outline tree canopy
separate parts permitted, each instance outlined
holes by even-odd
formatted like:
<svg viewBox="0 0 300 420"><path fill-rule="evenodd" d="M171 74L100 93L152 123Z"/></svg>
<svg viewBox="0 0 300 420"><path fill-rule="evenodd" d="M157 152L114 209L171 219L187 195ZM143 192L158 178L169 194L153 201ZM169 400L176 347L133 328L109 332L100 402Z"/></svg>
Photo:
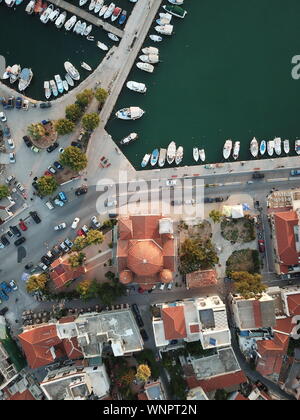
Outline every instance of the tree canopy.
<svg viewBox="0 0 300 420"><path fill-rule="evenodd" d="M9 189L7 185L1 184L0 185L0 200L8 196L9 196Z"/></svg>
<svg viewBox="0 0 300 420"><path fill-rule="evenodd" d="M86 279L77 286L77 290L81 297L85 299L90 299L98 297L102 303L106 305L110 305L114 303L117 298L125 294L126 287L120 283L116 280L110 283L99 283L95 280L91 281Z"/></svg>
<svg viewBox="0 0 300 420"><path fill-rule="evenodd" d="M214 246L210 240L204 240L204 241L199 238L188 238L180 245L180 272L184 274L199 270L203 270L213 268L215 264L217 264L219 260Z"/></svg>
<svg viewBox="0 0 300 420"><path fill-rule="evenodd" d="M47 275L43 274L39 274L39 275L31 275L27 281L26 286L27 291L30 293L40 290L44 290L48 279Z"/></svg>
<svg viewBox="0 0 300 420"><path fill-rule="evenodd" d="M75 123L79 121L83 114L82 108L77 104L75 103L76 104L72 104L66 107L65 112L66 118L71 121Z"/></svg>
<svg viewBox="0 0 300 420"><path fill-rule="evenodd" d="M68 146L61 155L60 157L60 161L62 165L70 168L75 171L80 171L84 169L87 165L87 158L85 154L77 147L72 146Z"/></svg>
<svg viewBox="0 0 300 420"><path fill-rule="evenodd" d="M34 140L38 140L42 137L45 136L45 131L46 133L44 126L40 123L33 123L29 125L27 129L28 133Z"/></svg>
<svg viewBox="0 0 300 420"><path fill-rule="evenodd" d="M85 89L85 90L76 95L76 101L75 103L79 105L82 109L85 109L92 99L94 95L93 91L90 89Z"/></svg>
<svg viewBox="0 0 300 420"><path fill-rule="evenodd" d="M82 252L76 253L78 252L75 252L71 254L68 260L68 261L72 268L75 268L83 265L86 257L86 255Z"/></svg>
<svg viewBox="0 0 300 420"><path fill-rule="evenodd" d="M235 291L246 299L255 298L259 298L266 289L266 286L262 282L262 276L259 274L251 274L247 272L242 271L238 272L231 272L231 278L235 281L234 285Z"/></svg>
<svg viewBox="0 0 300 420"><path fill-rule="evenodd" d="M66 119L60 119L55 122L55 128L56 132L60 135L65 135L70 133L74 130L75 126L74 122L69 120L70 119L64 118Z"/></svg>
<svg viewBox="0 0 300 420"><path fill-rule="evenodd" d="M209 216L213 221L215 223L219 223L221 221L222 217L222 213L220 211L216 210L212 210L209 214Z"/></svg>
<svg viewBox="0 0 300 420"><path fill-rule="evenodd" d="M95 93L95 97L100 104L103 104L107 98L108 97L108 93L105 89L101 88L98 88Z"/></svg>
<svg viewBox="0 0 300 420"><path fill-rule="evenodd" d="M84 129L88 131L92 131L99 125L100 119L98 114L96 113L92 113L90 114L85 114L82 119L82 125Z"/></svg>
<svg viewBox="0 0 300 420"><path fill-rule="evenodd" d="M51 175L46 175L41 177L37 180L38 188L39 193L43 196L51 195L57 188L58 186L58 184L55 178Z"/></svg>
<svg viewBox="0 0 300 420"><path fill-rule="evenodd" d="M151 371L148 365L146 364L140 364L137 369L136 378L141 381L147 382L151 375Z"/></svg>

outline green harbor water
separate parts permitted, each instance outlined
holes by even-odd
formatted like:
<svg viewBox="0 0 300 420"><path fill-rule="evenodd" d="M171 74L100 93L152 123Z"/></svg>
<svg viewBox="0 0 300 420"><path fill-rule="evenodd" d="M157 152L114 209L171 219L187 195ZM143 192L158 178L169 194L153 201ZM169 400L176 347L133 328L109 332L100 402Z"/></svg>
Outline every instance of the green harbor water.
<svg viewBox="0 0 300 420"><path fill-rule="evenodd" d="M146 73L134 67L127 79L146 83L148 90L145 96L131 91L124 87L114 111L127 106L138 106L147 112L140 120L130 122L117 120L113 114L107 125L107 129L117 143L131 132L136 132L140 135L137 141L121 148L132 163L138 169L145 153L151 153L154 148L167 147L171 140L184 147L184 158L181 165L193 165L192 147L205 148L207 162L221 162L223 145L227 138L241 142L240 160L251 159L249 145L253 135L259 140L269 140L279 135L282 139L289 139L291 144L291 155L294 155L294 140L300 137L299 105L300 80L293 80L291 76L292 65L291 60L294 55L300 54L299 29L300 3L295 0L284 2L280 0L254 0L250 2L242 2L238 0L185 0L183 7L189 12L184 20L173 18L174 34L159 43L154 43L147 37L144 47L152 45L159 48L161 62L156 66L153 74ZM153 26L149 33L155 34Z"/></svg>

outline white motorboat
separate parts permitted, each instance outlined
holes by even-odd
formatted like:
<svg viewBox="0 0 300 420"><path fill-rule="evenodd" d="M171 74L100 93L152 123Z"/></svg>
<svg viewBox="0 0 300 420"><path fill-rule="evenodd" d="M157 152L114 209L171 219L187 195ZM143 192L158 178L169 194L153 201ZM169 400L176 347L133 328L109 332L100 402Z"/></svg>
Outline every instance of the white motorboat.
<svg viewBox="0 0 300 420"><path fill-rule="evenodd" d="M49 81L45 81L44 83L45 95L46 99L49 99L51 95L51 91Z"/></svg>
<svg viewBox="0 0 300 420"><path fill-rule="evenodd" d="M152 154L147 154L149 153L145 154L141 163L142 168L143 167L146 167L148 165L151 155Z"/></svg>
<svg viewBox="0 0 300 420"><path fill-rule="evenodd" d="M87 27L87 23L85 22L83 22L79 32L79 34L83 36L85 31Z"/></svg>
<svg viewBox="0 0 300 420"><path fill-rule="evenodd" d="M157 27L156 25L154 29L159 33L165 35L172 35L173 31L173 25L164 25L162 26L158 25Z"/></svg>
<svg viewBox="0 0 300 420"><path fill-rule="evenodd" d="M269 156L273 156L274 150L274 142L275 141L271 140L267 142L267 151Z"/></svg>
<svg viewBox="0 0 300 420"><path fill-rule="evenodd" d="M168 146L167 151L167 160L168 164L172 164L174 162L176 155L176 144L173 140Z"/></svg>
<svg viewBox="0 0 300 420"><path fill-rule="evenodd" d="M228 159L231 153L232 147L232 140L228 139L227 141L226 139L223 149L223 155L224 159Z"/></svg>
<svg viewBox="0 0 300 420"><path fill-rule="evenodd" d="M2 77L2 79L9 79L11 74L11 68L12 67L8 66L5 71L5 72Z"/></svg>
<svg viewBox="0 0 300 420"><path fill-rule="evenodd" d="M55 75L54 77L57 87L59 93L63 93L64 89L63 83L61 78L60 75Z"/></svg>
<svg viewBox="0 0 300 420"><path fill-rule="evenodd" d="M233 151L233 157L235 161L238 158L240 150L240 141L236 141L234 144Z"/></svg>
<svg viewBox="0 0 300 420"><path fill-rule="evenodd" d="M115 7L115 8L111 16L111 21L114 22L120 15L122 11L123 10L119 7Z"/></svg>
<svg viewBox="0 0 300 420"><path fill-rule="evenodd" d="M142 83L140 83L133 81L128 81L126 84L127 88L133 91L140 93L145 93L147 90L146 85Z"/></svg>
<svg viewBox="0 0 300 420"><path fill-rule="evenodd" d="M110 4L107 9L103 16L104 19L108 19L113 13L115 8L116 7L114 3L110 3Z"/></svg>
<svg viewBox="0 0 300 420"><path fill-rule="evenodd" d="M152 41L156 42L160 42L164 39L160 36L156 35L152 34L153 35L149 35L149 37Z"/></svg>
<svg viewBox="0 0 300 420"><path fill-rule="evenodd" d="M281 144L281 139L280 137L276 137L275 139L274 137L274 143L275 153L279 156L280 156L282 151Z"/></svg>
<svg viewBox="0 0 300 420"><path fill-rule="evenodd" d="M75 25L73 29L73 32L77 33L78 35L79 33L79 32L81 29L81 20L78 20Z"/></svg>
<svg viewBox="0 0 300 420"><path fill-rule="evenodd" d="M86 40L87 39L89 41L94 41L94 36L87 36Z"/></svg>
<svg viewBox="0 0 300 420"><path fill-rule="evenodd" d="M91 0L90 4L89 5L89 11L93 11L96 5L96 0Z"/></svg>
<svg viewBox="0 0 300 420"><path fill-rule="evenodd" d="M141 61L146 63L155 64L159 62L159 56L157 55L151 54L149 55L143 55L139 56L139 60L141 60Z"/></svg>
<svg viewBox="0 0 300 420"><path fill-rule="evenodd" d="M97 0L94 8L94 13L98 14L103 5L104 1L105 0Z"/></svg>
<svg viewBox="0 0 300 420"><path fill-rule="evenodd" d="M64 25L67 15L67 14L64 10L64 12L60 14L60 15L55 22L56 27L59 29Z"/></svg>
<svg viewBox="0 0 300 420"><path fill-rule="evenodd" d="M64 65L64 67L68 74L70 75L72 79L77 81L78 80L80 79L80 75L76 68L69 62L65 62Z"/></svg>
<svg viewBox="0 0 300 420"><path fill-rule="evenodd" d="M41 14L40 19L42 22L42 23L46 24L49 21L50 17L50 16L54 10L54 7L51 3L45 11Z"/></svg>
<svg viewBox="0 0 300 420"><path fill-rule="evenodd" d="M203 149L199 149L199 156L201 161L204 162L205 160L205 150Z"/></svg>
<svg viewBox="0 0 300 420"><path fill-rule="evenodd" d="M56 84L54 80L50 80L50 87L53 95L56 97L58 96L58 92Z"/></svg>
<svg viewBox="0 0 300 420"><path fill-rule="evenodd" d="M183 4L184 2L184 0L169 0L167 1L173 5L177 5L179 6Z"/></svg>
<svg viewBox="0 0 300 420"><path fill-rule="evenodd" d="M88 1L89 0L79 0L79 6L81 7L85 5Z"/></svg>
<svg viewBox="0 0 300 420"><path fill-rule="evenodd" d="M74 14L69 20L68 19L64 26L67 31L70 31L73 27L75 24L77 20L77 18Z"/></svg>
<svg viewBox="0 0 300 420"><path fill-rule="evenodd" d="M300 141L298 138L295 142L295 151L299 156L300 152Z"/></svg>
<svg viewBox="0 0 300 420"><path fill-rule="evenodd" d="M172 15L168 13L160 13L160 18L156 20L156 23L161 26L165 25L170 24L170 23L172 19Z"/></svg>
<svg viewBox="0 0 300 420"><path fill-rule="evenodd" d="M150 162L151 166L155 166L157 164L159 157L159 151L157 148L152 151L151 158Z"/></svg>
<svg viewBox="0 0 300 420"><path fill-rule="evenodd" d="M10 7L10 8L14 6L16 2L16 0L5 0L5 4L9 7Z"/></svg>
<svg viewBox="0 0 300 420"><path fill-rule="evenodd" d="M65 75L65 79L70 87L73 87L74 86L74 82L70 75L68 73Z"/></svg>
<svg viewBox="0 0 300 420"><path fill-rule="evenodd" d="M176 165L178 165L182 162L183 158L183 147L181 146L179 146L176 152L175 161Z"/></svg>
<svg viewBox="0 0 300 420"><path fill-rule="evenodd" d="M35 0L31 0L27 5L25 9L26 13L30 15L33 13L35 5Z"/></svg>
<svg viewBox="0 0 300 420"><path fill-rule="evenodd" d="M194 147L193 150L193 157L196 162L198 162L199 158L199 151L197 147Z"/></svg>
<svg viewBox="0 0 300 420"><path fill-rule="evenodd" d="M87 63L83 62L81 62L81 67L87 70L88 71L92 71L92 69Z"/></svg>
<svg viewBox="0 0 300 420"><path fill-rule="evenodd" d="M289 154L290 150L290 144L288 139L285 139L283 143L283 148L285 153L288 154Z"/></svg>
<svg viewBox="0 0 300 420"><path fill-rule="evenodd" d="M148 55L152 54L159 55L159 49L155 47L153 47L149 46L151 47L146 47L142 49L143 54Z"/></svg>
<svg viewBox="0 0 300 420"><path fill-rule="evenodd" d="M259 149L258 146L258 142L256 138L255 137L251 140L250 145L250 150L251 154L253 157L257 157Z"/></svg>
<svg viewBox="0 0 300 420"><path fill-rule="evenodd" d="M102 17L106 12L108 8L108 7L107 5L103 5L99 13L99 17Z"/></svg>
<svg viewBox="0 0 300 420"><path fill-rule="evenodd" d="M163 167L165 165L167 153L167 149L163 148L161 148L159 154L158 165L159 167Z"/></svg>
<svg viewBox="0 0 300 420"><path fill-rule="evenodd" d="M85 36L89 36L89 35L91 32L93 28L93 27L92 25L88 25L84 31L83 35Z"/></svg>
<svg viewBox="0 0 300 420"><path fill-rule="evenodd" d="M58 18L60 14L60 10L58 8L52 12L49 17L49 19L52 23L53 22Z"/></svg>
<svg viewBox="0 0 300 420"><path fill-rule="evenodd" d="M97 41L97 45L101 50L106 51L108 50L108 47L103 43L99 41Z"/></svg>
<svg viewBox="0 0 300 420"><path fill-rule="evenodd" d="M127 137L123 138L120 142L121 145L124 145L129 143L137 139L138 138L138 134L136 133L130 133Z"/></svg>
<svg viewBox="0 0 300 420"><path fill-rule="evenodd" d="M66 92L69 90L69 86L67 81L65 80L63 80L62 83L63 83L63 87Z"/></svg>
<svg viewBox="0 0 300 420"><path fill-rule="evenodd" d="M32 79L33 75L33 74L32 70L28 68L24 68L21 72L19 78L19 82L18 87L19 91L24 91L29 85Z"/></svg>
<svg viewBox="0 0 300 420"><path fill-rule="evenodd" d="M262 157L265 153L267 148L266 141L264 140L262 140L260 144L260 153Z"/></svg>
<svg viewBox="0 0 300 420"><path fill-rule="evenodd" d="M138 107L130 107L128 108L124 108L120 110L115 114L117 118L124 120L135 120L140 118L144 115L145 111Z"/></svg>
<svg viewBox="0 0 300 420"><path fill-rule="evenodd" d="M115 35L111 33L109 33L107 34L110 39L116 42L120 41L119 40L119 38Z"/></svg>
<svg viewBox="0 0 300 420"><path fill-rule="evenodd" d="M138 62L136 65L138 68L144 71L151 73L154 71L154 66L148 63Z"/></svg>
<svg viewBox="0 0 300 420"><path fill-rule="evenodd" d="M10 83L12 84L19 78L21 70L21 66L17 64L16 64L12 66L10 70Z"/></svg>

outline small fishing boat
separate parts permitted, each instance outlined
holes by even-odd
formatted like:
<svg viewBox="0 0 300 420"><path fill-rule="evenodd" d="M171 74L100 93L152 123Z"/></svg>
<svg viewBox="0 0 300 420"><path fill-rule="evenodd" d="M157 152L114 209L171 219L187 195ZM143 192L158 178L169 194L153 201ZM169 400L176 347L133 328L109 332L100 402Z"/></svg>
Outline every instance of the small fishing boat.
<svg viewBox="0 0 300 420"><path fill-rule="evenodd" d="M55 75L54 77L57 87L59 93L63 93L64 89L63 83L61 78L60 75Z"/></svg>
<svg viewBox="0 0 300 420"><path fill-rule="evenodd" d="M89 5L89 11L93 11L96 5L96 0L91 0L90 4Z"/></svg>
<svg viewBox="0 0 300 420"><path fill-rule="evenodd" d="M54 7L51 3L45 11L41 14L40 19L42 22L42 23L46 24L49 21L50 17L50 16L54 10Z"/></svg>
<svg viewBox="0 0 300 420"><path fill-rule="evenodd" d="M240 149L240 141L236 141L234 144L233 151L233 157L235 161L238 158Z"/></svg>
<svg viewBox="0 0 300 420"><path fill-rule="evenodd" d="M19 91L24 91L29 85L32 79L33 75L33 73L31 69L29 68L23 68L21 72L19 77L19 81L18 86Z"/></svg>
<svg viewBox="0 0 300 420"><path fill-rule="evenodd" d="M79 6L81 7L85 5L88 1L89 0L79 0Z"/></svg>
<svg viewBox="0 0 300 420"><path fill-rule="evenodd" d="M64 67L67 72L71 77L72 79L77 81L78 80L80 79L80 75L76 68L69 62L68 61L64 63Z"/></svg>
<svg viewBox="0 0 300 420"><path fill-rule="evenodd" d="M123 10L119 7L116 7L113 12L111 16L111 20L112 22L116 20L120 15L122 11Z"/></svg>
<svg viewBox="0 0 300 420"><path fill-rule="evenodd" d="M164 39L160 36L156 35L152 34L154 35L149 35L149 37L152 41L156 42L160 42Z"/></svg>
<svg viewBox="0 0 300 420"><path fill-rule="evenodd" d="M144 115L145 111L138 107L130 107L128 108L124 108L120 110L115 114L117 118L124 120L135 120L140 118Z"/></svg>
<svg viewBox="0 0 300 420"><path fill-rule="evenodd" d="M226 139L223 149L223 155L224 159L228 159L231 153L232 147L232 140L228 139L227 141Z"/></svg>
<svg viewBox="0 0 300 420"><path fill-rule="evenodd" d="M116 42L120 41L119 40L119 38L115 35L111 33L109 33L107 34L110 39Z"/></svg>
<svg viewBox="0 0 300 420"><path fill-rule="evenodd" d="M179 146L176 152L175 158L175 162L177 166L178 165L182 162L183 158L183 147L181 146Z"/></svg>
<svg viewBox="0 0 300 420"><path fill-rule="evenodd" d="M67 13L65 12L61 13L60 15L55 22L56 27L59 29L64 25L67 15Z"/></svg>
<svg viewBox="0 0 300 420"><path fill-rule="evenodd" d="M106 12L108 8L108 7L107 5L103 5L99 13L99 17L102 17Z"/></svg>
<svg viewBox="0 0 300 420"><path fill-rule="evenodd" d="M106 51L108 50L108 47L103 43L99 41L97 41L97 45L101 50Z"/></svg>
<svg viewBox="0 0 300 420"><path fill-rule="evenodd" d="M196 162L198 162L199 158L199 151L197 147L194 147L193 150L193 157Z"/></svg>
<svg viewBox="0 0 300 420"><path fill-rule="evenodd" d="M138 68L144 71L151 73L154 71L154 66L148 63L138 62L136 65Z"/></svg>
<svg viewBox="0 0 300 420"><path fill-rule="evenodd" d="M63 80L62 83L63 83L63 87L66 92L69 90L69 86L66 80Z"/></svg>
<svg viewBox="0 0 300 420"><path fill-rule="evenodd" d="M91 32L93 27L92 25L88 25L84 31L83 35L86 36L88 36Z"/></svg>
<svg viewBox="0 0 300 420"><path fill-rule="evenodd" d="M283 143L283 148L285 153L288 154L289 154L290 150L290 144L288 139L285 139Z"/></svg>
<svg viewBox="0 0 300 420"><path fill-rule="evenodd" d="M60 14L60 11L57 7L57 9L53 11L50 15L49 19L52 23L53 22L58 18Z"/></svg>
<svg viewBox="0 0 300 420"><path fill-rule="evenodd" d="M149 46L151 47L146 47L142 49L143 54L149 55L152 54L158 55L159 53L159 49L155 47L153 47Z"/></svg>
<svg viewBox="0 0 300 420"><path fill-rule="evenodd" d="M146 63L155 64L159 62L159 56L157 55L151 54L149 55L143 55L139 56L139 60L141 60L141 61Z"/></svg>
<svg viewBox="0 0 300 420"><path fill-rule="evenodd" d="M155 166L157 164L159 156L159 151L158 149L154 149L151 155L151 162L150 160L151 166Z"/></svg>
<svg viewBox="0 0 300 420"><path fill-rule="evenodd" d="M65 75L65 79L70 87L73 87L74 86L74 82L70 75L68 73Z"/></svg>
<svg viewBox="0 0 300 420"><path fill-rule="evenodd" d="M160 18L156 20L156 23L161 26L165 25L170 24L170 23L172 19L172 15L168 13L161 13L159 14Z"/></svg>
<svg viewBox="0 0 300 420"><path fill-rule="evenodd" d="M64 25L65 29L68 31L70 31L73 27L75 24L77 20L77 18L74 14Z"/></svg>
<svg viewBox="0 0 300 420"><path fill-rule="evenodd" d="M10 83L13 84L19 77L21 70L21 66L17 64L16 64L12 66L10 72Z"/></svg>
<svg viewBox="0 0 300 420"><path fill-rule="evenodd" d="M51 91L49 81L45 81L44 83L45 95L46 99L49 99L51 95Z"/></svg>
<svg viewBox="0 0 300 420"><path fill-rule="evenodd" d="M138 134L136 133L130 133L127 137L123 138L120 142L121 145L124 145L130 143L132 141L136 140L138 138Z"/></svg>
<svg viewBox="0 0 300 420"><path fill-rule="evenodd" d="M81 62L81 67L87 70L88 71L92 71L92 69L87 63L83 62Z"/></svg>
<svg viewBox="0 0 300 420"><path fill-rule="evenodd" d="M176 154L176 144L173 140L168 146L167 151L167 160L168 164L172 164L174 162Z"/></svg>
<svg viewBox="0 0 300 420"><path fill-rule="evenodd" d="M26 13L30 15L33 13L35 4L35 0L31 0L27 5L25 9Z"/></svg>
<svg viewBox="0 0 300 420"><path fill-rule="evenodd" d="M295 151L299 156L300 152L300 141L298 138L295 142Z"/></svg>
<svg viewBox="0 0 300 420"><path fill-rule="evenodd" d="M128 81L126 84L127 88L133 91L140 93L145 93L147 90L146 85L142 83L140 83L133 81Z"/></svg>
<svg viewBox="0 0 300 420"><path fill-rule="evenodd" d="M172 35L173 31L173 25L164 25L162 26L158 25L157 27L156 25L154 29L159 33L165 35L170 35L168 36Z"/></svg>
<svg viewBox="0 0 300 420"><path fill-rule="evenodd" d="M94 8L94 13L98 14L102 7L104 2L104 0L97 0L96 3L95 7Z"/></svg>
<svg viewBox="0 0 300 420"><path fill-rule="evenodd" d="M203 149L199 149L199 156L201 161L204 162L205 160L205 150Z"/></svg>
<svg viewBox="0 0 300 420"><path fill-rule="evenodd" d="M250 145L250 150L251 154L253 157L257 157L258 153L258 142L255 137L251 140Z"/></svg>
<svg viewBox="0 0 300 420"><path fill-rule="evenodd" d="M260 155L264 156L263 155L265 154L267 146L266 148L266 141L264 140L262 140L260 144Z"/></svg>
<svg viewBox="0 0 300 420"><path fill-rule="evenodd" d="M267 142L267 151L269 156L273 156L274 150L274 142L275 141L271 140Z"/></svg>
<svg viewBox="0 0 300 420"><path fill-rule="evenodd" d="M164 5L163 7L165 11L175 16L176 17L184 19L185 17L187 13L184 9L177 5Z"/></svg>
<svg viewBox="0 0 300 420"><path fill-rule="evenodd" d="M160 149L158 164L159 167L163 167L164 166L166 161L167 149L163 148Z"/></svg>
<svg viewBox="0 0 300 420"><path fill-rule="evenodd" d="M115 8L115 4L114 3L110 3L110 4L107 9L103 16L104 19L108 19L113 13Z"/></svg>
<svg viewBox="0 0 300 420"><path fill-rule="evenodd" d="M145 154L141 163L142 168L143 167L146 167L148 165L151 155L152 154Z"/></svg>
<svg viewBox="0 0 300 420"><path fill-rule="evenodd" d="M56 84L54 80L50 80L50 87L53 95L56 97L58 96L58 92Z"/></svg>
<svg viewBox="0 0 300 420"><path fill-rule="evenodd" d="M123 10L121 14L118 22L120 25L124 24L125 20L126 22L127 15L127 11L125 10Z"/></svg>
<svg viewBox="0 0 300 420"><path fill-rule="evenodd" d="M275 152L279 157L281 154L282 150L281 143L281 139L280 137L276 137L275 139L274 137L274 144Z"/></svg>

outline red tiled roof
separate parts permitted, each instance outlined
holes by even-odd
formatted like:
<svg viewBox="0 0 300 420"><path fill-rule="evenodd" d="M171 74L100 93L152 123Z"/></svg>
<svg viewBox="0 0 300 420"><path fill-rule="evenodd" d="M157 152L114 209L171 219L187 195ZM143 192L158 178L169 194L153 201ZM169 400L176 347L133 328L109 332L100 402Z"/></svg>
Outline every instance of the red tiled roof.
<svg viewBox="0 0 300 420"><path fill-rule="evenodd" d="M128 217L123 217L119 218L118 226L119 228L119 235L121 240L125 240L132 239L133 235L133 231L132 220Z"/></svg>
<svg viewBox="0 0 300 420"><path fill-rule="evenodd" d="M187 274L186 277L187 287L190 288L196 288L213 286L218 283L217 282L217 274L215 270L200 270Z"/></svg>
<svg viewBox="0 0 300 420"><path fill-rule="evenodd" d="M262 318L260 301L254 300L252 302L255 325L258 329L258 327L262 327Z"/></svg>
<svg viewBox="0 0 300 420"><path fill-rule="evenodd" d="M231 388L238 385L248 381L243 371L236 371L238 372L230 373L226 374L215 377L208 379L201 380L197 380L195 376L189 377L187 378L187 382L190 389L194 388L198 386L201 386L205 393L210 392L218 389L222 389Z"/></svg>
<svg viewBox="0 0 300 420"><path fill-rule="evenodd" d="M167 307L162 309L162 316L164 327L165 334L165 338L168 340L184 338L187 336L185 322L184 310L183 306L173 306L171 307Z"/></svg>
<svg viewBox="0 0 300 420"><path fill-rule="evenodd" d="M191 324L190 327L190 332L192 333L196 333L200 331L200 328L198 324Z"/></svg>
<svg viewBox="0 0 300 420"><path fill-rule="evenodd" d="M131 216L132 223L133 229L133 238L138 239L153 239L158 238L160 237L159 232L159 221L161 218L161 216L153 216L150 215L146 216Z"/></svg>
<svg viewBox="0 0 300 420"><path fill-rule="evenodd" d="M79 277L86 272L86 268L82 266L76 268L72 268L68 261L68 255L64 258L60 258L55 261L51 264L50 278L54 283L56 288L62 288L67 283Z"/></svg>
<svg viewBox="0 0 300 420"><path fill-rule="evenodd" d="M292 317L288 317L290 318L278 319L277 318L276 323L274 327L274 330L284 333L289 334L292 330L293 327L292 322Z"/></svg>
<svg viewBox="0 0 300 420"><path fill-rule="evenodd" d="M36 400L32 394L27 388L24 392L20 393L18 392L13 395L12 395L7 399L10 400L15 400L24 401Z"/></svg>
<svg viewBox="0 0 300 420"><path fill-rule="evenodd" d="M282 266L287 265L285 266L296 264L298 264L298 257L300 255L296 250L294 232L294 227L298 225L298 219L296 211L288 211L286 212L281 212L274 214L275 227L277 244L278 252L281 263ZM287 270L287 267L284 269Z"/></svg>
<svg viewBox="0 0 300 420"><path fill-rule="evenodd" d="M300 293L298 294L287 295L287 302L290 315L290 316L299 315L300 315Z"/></svg>

